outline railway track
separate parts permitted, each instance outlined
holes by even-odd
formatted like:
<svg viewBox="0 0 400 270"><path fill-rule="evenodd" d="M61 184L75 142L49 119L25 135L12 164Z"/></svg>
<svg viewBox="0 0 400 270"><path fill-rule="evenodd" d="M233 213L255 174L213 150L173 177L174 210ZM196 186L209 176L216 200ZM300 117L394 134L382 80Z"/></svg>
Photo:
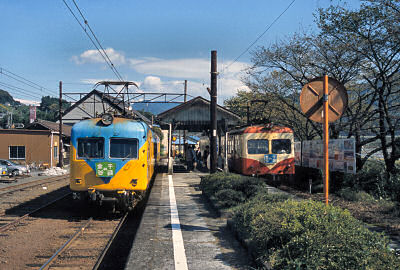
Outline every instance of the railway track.
<svg viewBox="0 0 400 270"><path fill-rule="evenodd" d="M49 178L36 180L34 181L19 184L6 187L0 188L0 196L6 195L14 192L23 190L27 188L31 188L41 186L45 184L49 184L69 179L69 175L60 175L62 176L57 176Z"/></svg>
<svg viewBox="0 0 400 270"><path fill-rule="evenodd" d="M26 196L36 190L45 193L35 197L6 210L0 218L0 269L54 269L58 268L71 269L97 269L104 259L109 259L106 251L117 242L113 240L121 229L127 221L128 214L123 216L107 213L101 209L89 206L82 202L73 202L66 198L70 193L69 187L60 182L54 186L59 187L53 191L31 188L35 186L45 185L49 188L48 182L39 181L32 185L24 185L7 190L8 196L0 196L1 205L4 201ZM21 192L9 193L20 189ZM137 201L135 207L140 202ZM58 176L59 180L63 178Z"/></svg>
<svg viewBox="0 0 400 270"><path fill-rule="evenodd" d="M4 213L0 218L0 222L7 222L7 223L0 226L0 233L4 233L5 232L9 229L16 225L37 212L42 210L47 207L63 199L72 193L69 193L71 192L68 193L63 195L51 201L32 210L28 210L27 213L26 213L21 216L8 216Z"/></svg>
<svg viewBox="0 0 400 270"><path fill-rule="evenodd" d="M21 215L32 211L45 203L44 201L50 201L58 197L61 193L65 193L65 190L59 190L67 186L68 175L63 176L60 176L43 179L0 189L0 217L4 217L6 213L10 215Z"/></svg>
<svg viewBox="0 0 400 270"><path fill-rule="evenodd" d="M118 220L107 221L107 222L95 220L91 217L88 221L78 228L76 232L39 268L42 269L61 268L68 269L76 268L83 269L98 269L113 241L128 217L129 213L127 212Z"/></svg>

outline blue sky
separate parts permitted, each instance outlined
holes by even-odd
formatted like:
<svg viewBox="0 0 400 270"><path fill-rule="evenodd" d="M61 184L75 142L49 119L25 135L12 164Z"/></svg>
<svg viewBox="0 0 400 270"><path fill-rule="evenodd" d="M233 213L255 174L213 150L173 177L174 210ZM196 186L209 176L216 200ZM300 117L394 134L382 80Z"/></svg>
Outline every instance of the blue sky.
<svg viewBox="0 0 400 270"><path fill-rule="evenodd" d="M217 50L219 71L244 51L293 0L255 0L241 1L233 0L171 1L95 0L75 0L113 62L124 79L137 82L140 86L140 91L159 92L183 92L183 80L188 79L188 93L192 95L208 97L206 89L210 82L210 58L211 50ZM29 100L38 100L37 95L53 93L58 97L58 81L64 81L64 91L75 92L89 92L94 82L101 80L116 80L115 76L106 65L90 41L61 0L2 0L0 4L1 15L0 20L0 67L32 81L46 88L42 92L0 74L0 88L9 91L14 97ZM317 9L339 1L321 0L296 0L290 8L258 42L255 46L266 46L301 29L315 30L313 14ZM218 86L219 102L235 94L238 89L245 89L240 80L243 69L250 64L250 56L247 52L221 76ZM25 94L13 88L5 87L3 83L26 90ZM73 8L72 0L65 1ZM358 5L358 0L347 1Z"/></svg>

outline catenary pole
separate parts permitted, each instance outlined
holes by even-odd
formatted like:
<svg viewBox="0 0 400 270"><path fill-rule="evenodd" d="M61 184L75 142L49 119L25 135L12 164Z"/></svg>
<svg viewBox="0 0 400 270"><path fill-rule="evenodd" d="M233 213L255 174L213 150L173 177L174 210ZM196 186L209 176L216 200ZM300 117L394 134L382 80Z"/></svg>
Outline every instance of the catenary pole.
<svg viewBox="0 0 400 270"><path fill-rule="evenodd" d="M187 138L186 138L187 136L186 129L184 129L183 134L183 140L184 144L183 146L184 152L184 156L186 160L187 146ZM185 80L184 83L184 101L186 104L187 98L187 80Z"/></svg>

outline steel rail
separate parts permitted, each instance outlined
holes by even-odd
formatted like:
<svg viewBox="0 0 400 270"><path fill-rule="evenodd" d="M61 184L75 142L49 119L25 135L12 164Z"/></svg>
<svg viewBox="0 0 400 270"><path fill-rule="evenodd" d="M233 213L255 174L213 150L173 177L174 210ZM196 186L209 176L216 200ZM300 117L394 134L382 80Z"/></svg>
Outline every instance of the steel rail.
<svg viewBox="0 0 400 270"><path fill-rule="evenodd" d="M126 219L129 213L130 212L126 212L120 221L113 233L111 237L107 243L96 263L92 269L95 270L99 269L100 266L106 254L114 240L116 236L120 230Z"/></svg>
<svg viewBox="0 0 400 270"><path fill-rule="evenodd" d="M42 184L48 183L52 183L58 181L66 179L68 179L69 175L64 175L60 176L52 178L41 179L29 182L11 186L2 188L0 188L0 195L4 195L7 194L20 190L24 188L34 187L38 186ZM2 192L5 191L10 190L11 188L11 191L6 192ZM48 181L45 180L50 180Z"/></svg>
<svg viewBox="0 0 400 270"><path fill-rule="evenodd" d="M66 197L72 193L70 192L66 194L36 209L22 216L11 222L0 227L0 232L4 232L5 231L10 227L16 224L17 224L30 215L37 212L50 205Z"/></svg>
<svg viewBox="0 0 400 270"><path fill-rule="evenodd" d="M55 253L46 263L41 266L40 270L44 270L49 268L50 264L55 261L58 256L65 250L67 249L70 244L80 236L78 235L83 235L84 230L88 227L93 220L93 219L91 216L86 224L81 227L68 241L63 244Z"/></svg>

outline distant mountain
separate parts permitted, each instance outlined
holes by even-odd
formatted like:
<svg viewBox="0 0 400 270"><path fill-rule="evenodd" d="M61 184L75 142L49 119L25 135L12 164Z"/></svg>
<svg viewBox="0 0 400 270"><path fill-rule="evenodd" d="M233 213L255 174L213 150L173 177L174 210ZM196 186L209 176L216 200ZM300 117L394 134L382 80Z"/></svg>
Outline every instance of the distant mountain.
<svg viewBox="0 0 400 270"><path fill-rule="evenodd" d="M13 98L7 91L3 90L0 89L0 102L1 104L5 104L9 103L11 105L17 105L21 104L19 102L14 100Z"/></svg>
<svg viewBox="0 0 400 270"><path fill-rule="evenodd" d="M150 112L153 114L157 115L163 112L179 105L178 103L134 103L132 106L134 110L141 111Z"/></svg>

